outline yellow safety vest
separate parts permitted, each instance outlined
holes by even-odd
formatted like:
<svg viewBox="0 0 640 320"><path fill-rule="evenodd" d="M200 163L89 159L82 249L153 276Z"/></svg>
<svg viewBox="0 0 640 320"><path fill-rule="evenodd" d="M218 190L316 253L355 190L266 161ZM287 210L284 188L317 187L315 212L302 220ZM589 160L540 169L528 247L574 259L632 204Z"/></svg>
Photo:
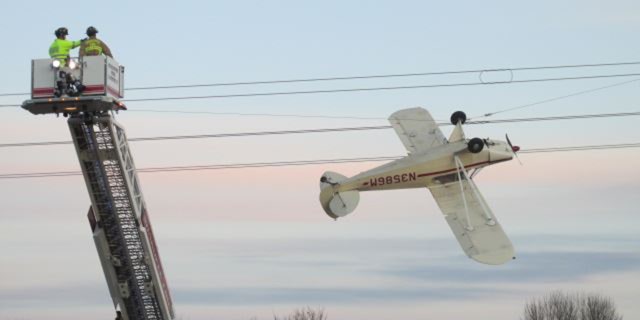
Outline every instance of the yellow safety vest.
<svg viewBox="0 0 640 320"><path fill-rule="evenodd" d="M69 55L70 50L77 47L81 45L81 41L74 41L59 39L55 39L51 45L49 49L49 54L51 58L58 59L61 61L61 65L66 65L66 60Z"/></svg>
<svg viewBox="0 0 640 320"><path fill-rule="evenodd" d="M95 38L90 38L84 42L83 49L84 50L83 55L88 56L94 56L101 55L103 52L102 42L99 39Z"/></svg>

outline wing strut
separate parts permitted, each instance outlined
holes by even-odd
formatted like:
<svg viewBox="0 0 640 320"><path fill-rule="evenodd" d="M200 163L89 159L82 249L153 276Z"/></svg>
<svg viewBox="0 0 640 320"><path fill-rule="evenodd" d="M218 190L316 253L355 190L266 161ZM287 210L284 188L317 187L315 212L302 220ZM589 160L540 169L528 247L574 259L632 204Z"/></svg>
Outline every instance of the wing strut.
<svg viewBox="0 0 640 320"><path fill-rule="evenodd" d="M462 179L462 174L472 187L471 190L475 193L476 198L480 199L481 198L473 181L468 174L464 166L457 155L454 158L456 165L458 176L460 186L467 220L467 225L466 229L469 231L473 231L473 227L471 223L469 212L464 190L464 185ZM481 205L483 209L483 213L486 219L486 224L490 226L495 225L495 221L489 210L483 201L480 201L480 205Z"/></svg>
<svg viewBox="0 0 640 320"><path fill-rule="evenodd" d="M456 163L458 179L461 191L461 194L464 206L467 222L467 226L464 228L471 232L474 229L472 225L469 213L469 211L464 190L464 185L462 181L462 177L461 172L465 170L461 163L460 162L458 156L454 156L455 163Z"/></svg>

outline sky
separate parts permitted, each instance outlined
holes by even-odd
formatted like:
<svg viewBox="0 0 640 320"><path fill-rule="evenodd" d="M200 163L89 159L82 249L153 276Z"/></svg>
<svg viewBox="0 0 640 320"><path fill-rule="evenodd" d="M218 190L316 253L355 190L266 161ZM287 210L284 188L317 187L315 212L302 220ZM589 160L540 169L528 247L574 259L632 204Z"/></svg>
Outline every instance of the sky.
<svg viewBox="0 0 640 320"><path fill-rule="evenodd" d="M522 166L516 160L484 169L475 181L515 246L517 259L501 266L483 266L464 256L428 190L420 189L362 193L358 209L337 222L325 215L318 201L318 179L327 169L351 176L381 164L376 162L181 172L140 173L140 180L179 319L268 319L305 306L324 309L331 319L520 319L525 302L555 290L598 293L611 297L626 319L640 318L637 300L640 284L640 196L640 148L573 152L521 154ZM151 1L88 3L62 7L43 1L22 1L3 6L0 27L10 32L1 57L7 62L0 80L0 105L19 104L29 96L5 96L1 94L30 92L30 59L45 58L56 27L67 26L71 39L81 39L87 26L94 25L119 62L126 66L125 87L219 83L590 64L639 61L640 4L636 1L482 1L184 1L161 4ZM421 106L445 122L453 111L464 110L472 119L496 111L548 101L491 116L485 120L639 111L640 81L625 83L640 76L598 79L374 91L126 103L129 110L115 116L130 138L163 136L389 125L385 118L399 109ZM113 309L85 215L90 202L82 176L0 180L0 320L112 318ZM407 154L392 129L308 134L143 142L130 142L137 168L390 156ZM614 74L640 73L640 64L609 67L474 73L451 75L160 90L129 90L126 99L448 84L482 80L498 81ZM502 139L506 132L521 149L640 142L637 117L468 125L466 135ZM32 147L0 147L0 174L80 170L72 144ZM17 107L0 107L0 144L70 140L64 117L34 116ZM612 85L606 89L559 99L554 98Z"/></svg>

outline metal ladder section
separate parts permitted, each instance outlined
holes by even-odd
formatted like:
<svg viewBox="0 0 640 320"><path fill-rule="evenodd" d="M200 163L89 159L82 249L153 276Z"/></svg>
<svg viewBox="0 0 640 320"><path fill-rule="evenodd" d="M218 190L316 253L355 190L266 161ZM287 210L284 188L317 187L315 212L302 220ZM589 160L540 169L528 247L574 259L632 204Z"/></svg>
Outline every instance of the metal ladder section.
<svg viewBox="0 0 640 320"><path fill-rule="evenodd" d="M125 320L172 320L174 316L171 299L142 195L133 161L123 128L106 112L95 116L79 114L71 116L68 122L92 203L89 213L89 218L100 259L111 296L119 318Z"/></svg>

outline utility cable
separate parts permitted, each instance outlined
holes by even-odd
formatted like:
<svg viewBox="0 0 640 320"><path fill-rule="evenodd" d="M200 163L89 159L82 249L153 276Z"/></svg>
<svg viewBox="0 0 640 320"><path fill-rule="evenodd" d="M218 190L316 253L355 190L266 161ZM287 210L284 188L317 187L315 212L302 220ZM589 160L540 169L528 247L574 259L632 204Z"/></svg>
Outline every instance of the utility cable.
<svg viewBox="0 0 640 320"><path fill-rule="evenodd" d="M623 85L635 82L640 81L640 77L639 79L634 79L613 84L605 86L590 89L569 94L551 98L535 102L513 107L508 108L484 114L482 117L487 117L492 116L496 114L520 109L535 106L541 104L559 100L567 98L585 94L590 93ZM473 117L473 119L481 118L479 117Z"/></svg>
<svg viewBox="0 0 640 320"><path fill-rule="evenodd" d="M384 129L392 128L389 126L371 126L369 127L357 127L335 128L311 129L296 130L276 131L250 132L238 133L205 134L197 135L162 136L137 138L131 138L127 140L133 142L146 141L173 140L193 139L212 138L226 138L233 137L256 136L278 135L316 133L350 131L358 131ZM73 141L47 141L43 142L32 142L18 143L0 144L0 148L7 147L23 147L38 146L71 144Z"/></svg>
<svg viewBox="0 0 640 320"><path fill-rule="evenodd" d="M355 80L388 78L426 76L459 74L492 72L509 71L509 72L554 69L604 67L620 66L639 65L640 61L636 62L622 62L591 64L562 65L550 66L526 67L486 69L461 70L455 71L427 72L394 74L351 76L297 79L254 81L229 82L219 83L197 84L175 85L151 86L146 86L126 88L127 91L147 90L170 89L196 88L203 87L237 86L252 85L278 84L287 83L315 82L330 81ZM0 93L0 97L5 96L21 96L31 94L30 93Z"/></svg>
<svg viewBox="0 0 640 320"><path fill-rule="evenodd" d="M219 112L201 111L169 110L145 109L136 109L128 111L130 112L170 113L195 114L229 115L243 116L283 117L310 118L344 119L369 120L375 120L384 119L386 118L374 117L339 116L319 115L282 114L258 113ZM590 93L615 87L638 81L640 81L640 78L627 81L621 82L610 85L590 89L565 95L549 98L535 102L508 108L490 113L487 113L481 116L471 117L468 119L477 119L491 116L495 114L519 109L568 98Z"/></svg>
<svg viewBox="0 0 640 320"><path fill-rule="evenodd" d="M558 152L581 151L600 150L613 149L617 149L636 148L640 147L640 143L629 143L627 144L619 144L597 145L578 146L560 147L539 148L533 149L527 149L517 152L520 153L547 153Z"/></svg>
<svg viewBox="0 0 640 320"><path fill-rule="evenodd" d="M286 135L293 134L325 133L330 132L359 131L389 129L393 127L386 125L384 126L374 126L352 127L291 130L275 131L249 132L190 135L162 136L134 138L128 140L132 142L194 139L213 138L224 138L254 136ZM464 124L478 125L476 124L494 124L503 123L526 122L568 120L598 118L640 116L640 111L634 112L616 113L575 115L544 117L505 119L474 121L468 121ZM64 145L71 144L73 141L44 141L42 142L33 142L11 143L0 144L0 148L13 147L28 147L37 146ZM452 125L448 122L441 122L437 125L443 126Z"/></svg>
<svg viewBox="0 0 640 320"><path fill-rule="evenodd" d="M452 83L424 85L402 86L349 88L341 89L313 90L301 91L265 92L214 95L192 96L182 96L168 97L148 98L126 99L122 100L128 103L133 102L167 101L186 100L218 99L223 98L234 98L255 97L312 94L339 93L356 92L379 91L437 88L471 86L508 84L519 83L527 83L576 80L611 78L621 77L640 76L640 73L627 73L625 74L613 74L567 77L546 78L519 80L513 80L493 82L487 82L483 81L462 83Z"/></svg>
<svg viewBox="0 0 640 320"><path fill-rule="evenodd" d="M246 116L269 117L280 117L303 118L311 118L334 119L343 119L366 120L387 120L383 117L372 117L350 116L342 116L320 115L289 114L256 113L223 112L199 111L177 110L168 110L146 109L132 109L126 111L129 112L166 113L187 114L205 114L223 116Z"/></svg>
<svg viewBox="0 0 640 320"><path fill-rule="evenodd" d="M354 88L336 89L318 90L296 91L266 92L259 92L232 94L193 96L181 96L167 97L147 98L125 99L121 100L128 103L133 102L168 101L185 100L219 99L226 98L262 97L269 96L299 95L310 94L342 93L355 92L382 91L435 88L458 87L463 87L483 85L495 85L519 83L534 83L539 82L564 81L590 79L597 79L623 77L640 76L640 73L627 73L623 74L611 74L567 77L545 78L518 80L510 79L506 81L488 82L481 80L477 82L436 84L426 85L401 86L379 87L370 87ZM9 107L17 107L21 105L15 104L0 105L0 108Z"/></svg>
<svg viewBox="0 0 640 320"><path fill-rule="evenodd" d="M379 156L375 157L348 158L338 159L311 160L291 161L269 162L245 163L202 165L198 166L192 165L188 166L156 167L138 169L137 172L143 173L190 171L233 169L262 168L269 167L297 166L322 164L341 163L374 162L395 160L403 157L401 156ZM551 153L558 152L581 151L615 149L640 148L640 143L628 143L626 144L618 144L596 145L576 146L556 147L529 149L524 149L518 152L528 154L539 153ZM60 177L81 175L82 173L78 171L60 171L56 172L23 173L11 174L0 174L0 180L5 179L44 178L49 177Z"/></svg>

